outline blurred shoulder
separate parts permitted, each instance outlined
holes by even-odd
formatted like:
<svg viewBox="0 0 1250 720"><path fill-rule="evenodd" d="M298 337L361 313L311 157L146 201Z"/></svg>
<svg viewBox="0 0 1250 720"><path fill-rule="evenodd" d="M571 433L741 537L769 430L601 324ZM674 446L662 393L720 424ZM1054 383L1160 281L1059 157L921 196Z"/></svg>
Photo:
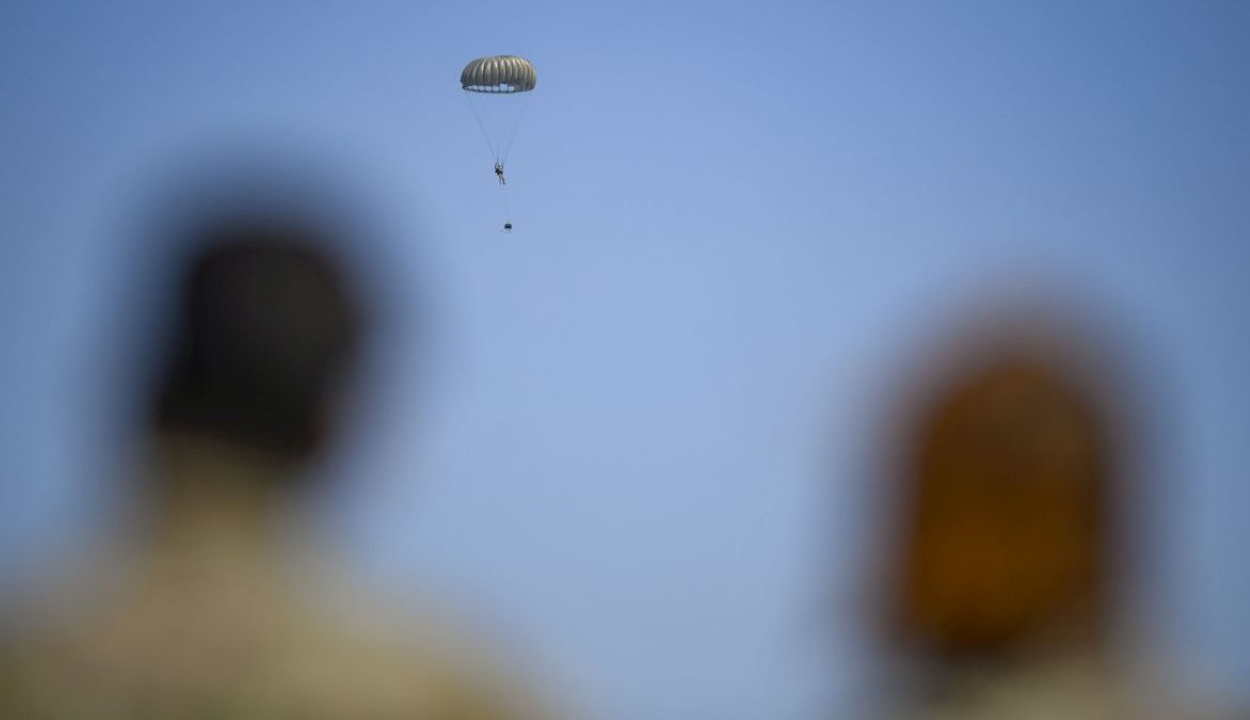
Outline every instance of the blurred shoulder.
<svg viewBox="0 0 1250 720"><path fill-rule="evenodd" d="M561 716L513 655L437 612L414 603L397 604L366 599L359 593L337 596L290 587L239 587L196 593L160 583L111 593L106 601L67 615L10 628L0 643L0 717L57 718L204 717L344 719L429 717L450 720L534 720Z"/></svg>

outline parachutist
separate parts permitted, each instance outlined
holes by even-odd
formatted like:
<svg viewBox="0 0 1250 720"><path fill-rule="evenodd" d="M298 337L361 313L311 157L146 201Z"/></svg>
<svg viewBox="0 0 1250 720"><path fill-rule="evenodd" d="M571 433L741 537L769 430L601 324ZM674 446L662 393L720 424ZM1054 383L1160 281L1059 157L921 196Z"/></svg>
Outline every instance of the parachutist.
<svg viewBox="0 0 1250 720"><path fill-rule="evenodd" d="M510 233L512 231L512 227L513 227L511 222L506 222L503 227L503 230Z"/></svg>
<svg viewBox="0 0 1250 720"><path fill-rule="evenodd" d="M502 163L496 163L494 167L494 171L498 178L500 184L502 185L506 184L506 180L504 174L504 169Z"/></svg>

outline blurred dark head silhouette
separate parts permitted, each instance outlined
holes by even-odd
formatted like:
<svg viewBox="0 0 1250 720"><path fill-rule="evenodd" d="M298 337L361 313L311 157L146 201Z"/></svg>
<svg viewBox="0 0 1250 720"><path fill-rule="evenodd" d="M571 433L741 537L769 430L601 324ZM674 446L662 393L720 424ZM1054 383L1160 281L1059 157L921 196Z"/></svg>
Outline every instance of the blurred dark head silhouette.
<svg viewBox="0 0 1250 720"><path fill-rule="evenodd" d="M203 435L241 445L284 461L303 461L319 448L330 428L329 406L358 347L365 311L333 259L318 248L326 243L325 230L291 217L238 214L215 219L197 230L183 280L167 367L159 381L153 418L159 431Z"/></svg>

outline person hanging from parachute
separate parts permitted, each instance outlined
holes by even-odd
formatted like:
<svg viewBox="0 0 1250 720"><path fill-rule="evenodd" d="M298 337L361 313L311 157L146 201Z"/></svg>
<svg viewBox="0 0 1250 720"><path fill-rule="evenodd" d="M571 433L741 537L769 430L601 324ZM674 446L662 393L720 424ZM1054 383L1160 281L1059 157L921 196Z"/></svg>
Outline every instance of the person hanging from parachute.
<svg viewBox="0 0 1250 720"><path fill-rule="evenodd" d="M501 188L507 185L504 166L529 96L536 86L537 74L532 62L517 56L505 55L478 58L467 64L462 71L461 80L462 87L494 160L494 172ZM512 224L506 206L506 191L504 231L511 232Z"/></svg>

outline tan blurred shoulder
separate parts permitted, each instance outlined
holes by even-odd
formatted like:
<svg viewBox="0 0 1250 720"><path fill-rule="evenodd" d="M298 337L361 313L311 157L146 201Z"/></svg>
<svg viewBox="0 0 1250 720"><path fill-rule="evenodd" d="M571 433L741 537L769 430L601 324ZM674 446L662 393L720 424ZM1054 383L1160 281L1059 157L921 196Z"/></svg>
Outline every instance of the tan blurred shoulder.
<svg viewBox="0 0 1250 720"><path fill-rule="evenodd" d="M157 587L126 594L108 606L35 631L11 634L0 651L0 717L101 719L145 717L299 718L334 720L341 718L438 718L442 720L533 720L558 716L536 685L524 678L485 642L460 631L433 614L410 611L403 622L388 610L371 611L358 602L352 614L333 612L333 608L305 602L295 593L242 589L210 595L180 596L176 589Z"/></svg>

